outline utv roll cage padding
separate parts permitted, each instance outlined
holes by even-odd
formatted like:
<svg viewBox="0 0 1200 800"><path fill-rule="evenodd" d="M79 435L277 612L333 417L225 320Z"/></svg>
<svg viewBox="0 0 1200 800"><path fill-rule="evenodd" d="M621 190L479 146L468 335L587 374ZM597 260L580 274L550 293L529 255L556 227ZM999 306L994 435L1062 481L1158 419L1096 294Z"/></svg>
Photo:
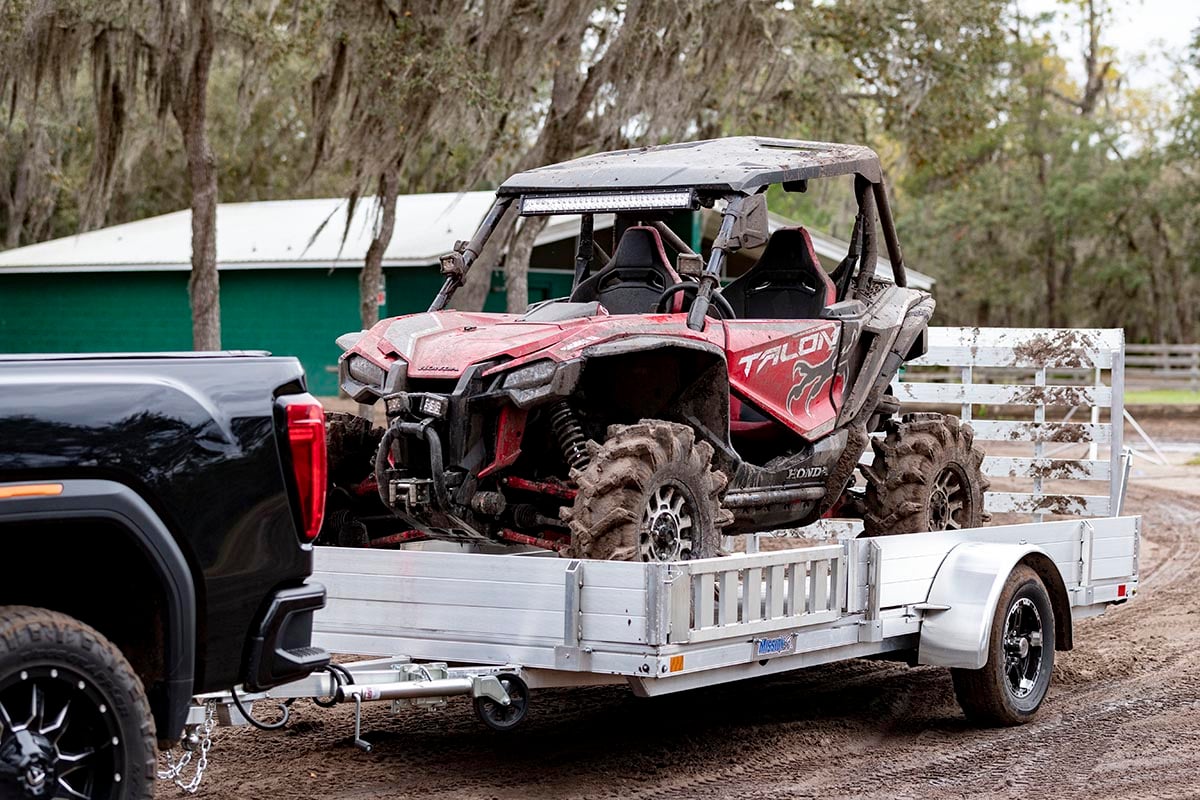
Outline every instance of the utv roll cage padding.
<svg viewBox="0 0 1200 800"><path fill-rule="evenodd" d="M101 520L112 523L126 533L147 559L163 590L166 616L163 646L163 693L161 702L151 702L159 740L176 741L183 729L194 688L196 625L197 612L194 581L186 559L174 538L153 509L132 489L114 481L89 479L54 480L64 486L60 495L9 498L0 510L0 524L19 522L46 522L68 520Z"/></svg>

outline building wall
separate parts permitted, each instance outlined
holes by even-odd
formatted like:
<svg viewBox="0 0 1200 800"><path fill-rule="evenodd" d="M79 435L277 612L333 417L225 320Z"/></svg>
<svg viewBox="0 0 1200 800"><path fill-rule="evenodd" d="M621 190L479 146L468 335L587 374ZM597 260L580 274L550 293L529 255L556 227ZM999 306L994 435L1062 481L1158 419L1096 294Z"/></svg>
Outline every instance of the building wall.
<svg viewBox="0 0 1200 800"><path fill-rule="evenodd" d="M186 351L191 349L191 320L187 292L187 271L0 275L0 353ZM314 395L337 394L336 365L340 352L335 343L336 336L359 329L357 269L307 269L231 270L221 272L222 347L233 350L264 350L301 359ZM386 306L380 311L389 316L425 311L443 281L436 267L385 270ZM571 273L533 272L530 281L530 302L569 294ZM489 312L504 310L503 276L496 273L486 307Z"/></svg>

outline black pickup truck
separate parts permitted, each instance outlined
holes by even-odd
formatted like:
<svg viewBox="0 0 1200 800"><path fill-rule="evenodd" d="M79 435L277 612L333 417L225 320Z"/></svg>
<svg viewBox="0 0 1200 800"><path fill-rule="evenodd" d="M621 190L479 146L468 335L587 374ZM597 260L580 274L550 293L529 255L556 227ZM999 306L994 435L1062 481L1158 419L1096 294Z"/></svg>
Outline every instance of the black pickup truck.
<svg viewBox="0 0 1200 800"><path fill-rule="evenodd" d="M326 472L323 410L308 391L297 360L247 353L112 356L0 356L0 797L142 798L150 795L156 767L155 744L165 748L181 737L191 697L240 685L255 691L301 677L327 664L329 656L311 645L312 613L324 605L324 587L306 583L323 512Z"/></svg>

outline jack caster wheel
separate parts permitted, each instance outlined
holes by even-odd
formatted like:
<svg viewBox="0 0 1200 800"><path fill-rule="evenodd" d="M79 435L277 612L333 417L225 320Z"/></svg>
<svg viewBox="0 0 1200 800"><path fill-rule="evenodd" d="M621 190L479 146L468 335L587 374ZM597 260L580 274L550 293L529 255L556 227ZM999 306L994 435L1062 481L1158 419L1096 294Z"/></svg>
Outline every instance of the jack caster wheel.
<svg viewBox="0 0 1200 800"><path fill-rule="evenodd" d="M529 693L526 683L518 676L511 674L497 675L499 681L509 696L510 703L507 707L487 697L476 697L473 702L475 711L480 720L491 729L501 732L511 730L521 723L525 717L528 709Z"/></svg>

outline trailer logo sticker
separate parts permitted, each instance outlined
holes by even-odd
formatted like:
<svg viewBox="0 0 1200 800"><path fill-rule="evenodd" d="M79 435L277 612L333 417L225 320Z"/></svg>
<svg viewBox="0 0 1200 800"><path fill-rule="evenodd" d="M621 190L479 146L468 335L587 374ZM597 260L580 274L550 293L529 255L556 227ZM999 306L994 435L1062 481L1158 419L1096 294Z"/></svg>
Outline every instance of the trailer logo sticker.
<svg viewBox="0 0 1200 800"><path fill-rule="evenodd" d="M758 638L754 640L756 651L756 656L763 659L792 654L796 652L796 636L794 632L772 637Z"/></svg>

